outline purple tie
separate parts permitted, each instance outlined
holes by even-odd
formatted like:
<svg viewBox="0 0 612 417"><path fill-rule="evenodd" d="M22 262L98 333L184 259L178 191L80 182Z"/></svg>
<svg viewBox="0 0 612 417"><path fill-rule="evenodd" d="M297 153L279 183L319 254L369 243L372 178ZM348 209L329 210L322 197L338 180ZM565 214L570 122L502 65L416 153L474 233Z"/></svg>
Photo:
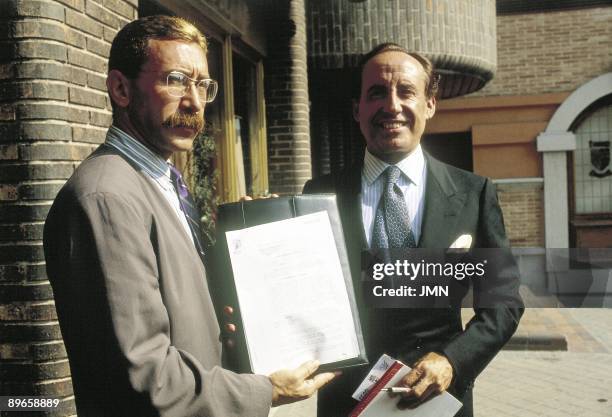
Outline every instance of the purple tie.
<svg viewBox="0 0 612 417"><path fill-rule="evenodd" d="M200 216L199 211L183 179L181 174L174 166L169 164L171 172L171 180L177 194L181 208L186 218L191 231L194 243L203 263L204 261L204 251L203 249L200 225Z"/></svg>

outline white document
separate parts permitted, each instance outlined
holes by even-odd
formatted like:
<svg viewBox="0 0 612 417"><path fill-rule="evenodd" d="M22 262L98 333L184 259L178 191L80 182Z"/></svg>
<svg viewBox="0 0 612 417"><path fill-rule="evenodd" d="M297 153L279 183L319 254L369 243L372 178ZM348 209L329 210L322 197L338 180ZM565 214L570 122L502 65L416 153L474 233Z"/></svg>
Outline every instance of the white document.
<svg viewBox="0 0 612 417"><path fill-rule="evenodd" d="M286 220L269 223L235 231L226 232L227 241L252 369L254 373L267 375L281 368L293 368L308 360L317 359L323 364L357 357L360 353L346 286L327 211L323 211Z"/></svg>

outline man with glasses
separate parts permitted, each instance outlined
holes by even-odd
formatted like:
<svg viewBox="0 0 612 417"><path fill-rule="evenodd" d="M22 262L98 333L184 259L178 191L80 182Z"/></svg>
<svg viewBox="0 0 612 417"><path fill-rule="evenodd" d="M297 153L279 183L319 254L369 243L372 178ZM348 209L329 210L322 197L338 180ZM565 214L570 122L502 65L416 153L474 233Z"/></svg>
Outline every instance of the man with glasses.
<svg viewBox="0 0 612 417"><path fill-rule="evenodd" d="M45 223L44 244L48 275L54 290L57 312L70 362L77 409L80 416L267 416L270 406L307 398L334 376L330 372L312 376L319 364L309 362L294 370L281 370L268 376L235 374L220 367L219 329L206 277L197 210L180 174L168 161L173 152L190 151L194 139L203 129L205 104L214 101L218 85L209 75L206 57L206 40L195 26L177 17L153 16L131 22L118 33L111 47L107 85L113 108L113 123L103 144L81 164L59 193Z"/></svg>

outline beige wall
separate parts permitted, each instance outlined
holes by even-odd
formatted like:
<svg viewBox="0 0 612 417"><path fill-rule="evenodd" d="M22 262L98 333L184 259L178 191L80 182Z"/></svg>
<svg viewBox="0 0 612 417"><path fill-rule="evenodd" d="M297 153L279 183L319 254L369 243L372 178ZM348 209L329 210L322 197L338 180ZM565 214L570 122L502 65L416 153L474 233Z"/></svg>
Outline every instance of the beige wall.
<svg viewBox="0 0 612 417"><path fill-rule="evenodd" d="M438 104L436 115L427 125L427 133L471 132L473 149L473 168L475 173L493 178L512 178L541 177L542 173L541 155L536 150L536 136L545 129L550 119L562 101L567 97L568 93L557 93L527 96L483 97L471 97L446 100Z"/></svg>

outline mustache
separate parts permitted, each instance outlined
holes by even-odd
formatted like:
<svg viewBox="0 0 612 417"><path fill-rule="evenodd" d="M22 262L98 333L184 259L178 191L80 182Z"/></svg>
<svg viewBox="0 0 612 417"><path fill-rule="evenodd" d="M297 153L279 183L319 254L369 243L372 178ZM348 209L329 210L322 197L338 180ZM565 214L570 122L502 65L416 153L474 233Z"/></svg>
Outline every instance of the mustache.
<svg viewBox="0 0 612 417"><path fill-rule="evenodd" d="M199 132L203 130L204 125L204 121L202 116L197 114L175 113L168 117L162 124L163 126L172 128L181 127L190 128L198 131Z"/></svg>

